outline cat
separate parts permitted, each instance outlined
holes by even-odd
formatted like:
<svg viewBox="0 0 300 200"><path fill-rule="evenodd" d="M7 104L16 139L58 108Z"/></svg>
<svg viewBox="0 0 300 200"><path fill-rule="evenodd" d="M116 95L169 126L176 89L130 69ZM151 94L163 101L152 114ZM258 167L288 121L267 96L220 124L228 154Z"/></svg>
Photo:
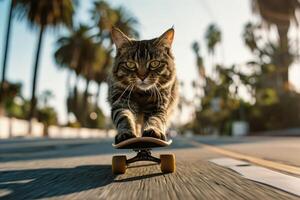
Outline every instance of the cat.
<svg viewBox="0 0 300 200"><path fill-rule="evenodd" d="M177 104L178 96L178 91L177 78L173 54L172 56L171 48L174 36L174 29L170 28L160 36L156 38L148 40L135 40L126 36L120 29L112 28L111 35L112 40L115 45L117 50L113 67L108 80L108 101L111 106L111 118L117 130L117 134L115 137L115 145L127 139L141 136L144 137L154 137L162 140L166 140L166 130L169 120L171 114Z"/></svg>

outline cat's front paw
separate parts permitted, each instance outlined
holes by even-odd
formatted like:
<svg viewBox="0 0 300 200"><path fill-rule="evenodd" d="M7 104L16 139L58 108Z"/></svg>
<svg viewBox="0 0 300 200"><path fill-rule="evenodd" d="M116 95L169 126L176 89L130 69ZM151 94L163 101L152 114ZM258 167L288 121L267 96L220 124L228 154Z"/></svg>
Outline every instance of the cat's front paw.
<svg viewBox="0 0 300 200"><path fill-rule="evenodd" d="M136 136L133 134L129 132L125 132L127 133L118 133L115 137L115 144L117 144L121 142L131 138L135 138Z"/></svg>
<svg viewBox="0 0 300 200"><path fill-rule="evenodd" d="M154 131L156 130L149 128L151 129L144 130L142 136L145 137L152 137L160 139L166 141L166 137L165 134L164 134L159 131Z"/></svg>

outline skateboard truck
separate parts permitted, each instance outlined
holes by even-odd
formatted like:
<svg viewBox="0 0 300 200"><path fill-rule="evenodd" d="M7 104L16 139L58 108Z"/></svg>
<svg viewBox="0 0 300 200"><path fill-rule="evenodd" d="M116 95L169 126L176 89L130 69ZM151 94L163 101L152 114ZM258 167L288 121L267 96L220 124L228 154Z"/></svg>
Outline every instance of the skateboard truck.
<svg viewBox="0 0 300 200"><path fill-rule="evenodd" d="M134 157L127 160L126 159L126 164L128 164L139 161L150 161L155 162L159 164L161 161L160 159L152 156L150 150L152 149L135 149L133 150L137 152L137 155Z"/></svg>

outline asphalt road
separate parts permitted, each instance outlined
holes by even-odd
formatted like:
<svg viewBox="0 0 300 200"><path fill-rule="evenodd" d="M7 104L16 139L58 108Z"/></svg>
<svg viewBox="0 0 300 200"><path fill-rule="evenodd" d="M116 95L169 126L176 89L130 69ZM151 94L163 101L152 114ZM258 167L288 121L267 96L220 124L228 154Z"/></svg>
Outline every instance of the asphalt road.
<svg viewBox="0 0 300 200"><path fill-rule="evenodd" d="M177 172L172 174L162 174L158 165L146 162L136 163L128 168L126 174L116 176L111 173L111 156L117 154L125 154L129 157L135 155L125 150L116 150L111 147L112 139L87 139L83 140L75 139L30 139L0 140L0 200L6 199L87 199L218 199L299 199L299 197L267 185L252 181L229 169L210 162L211 159L225 157L198 143L201 142L241 153L295 166L299 166L299 147L300 138L246 138L240 139L220 138L206 138L195 137L191 138L176 138L171 147L154 151L154 155L164 152L175 153L177 161Z"/></svg>

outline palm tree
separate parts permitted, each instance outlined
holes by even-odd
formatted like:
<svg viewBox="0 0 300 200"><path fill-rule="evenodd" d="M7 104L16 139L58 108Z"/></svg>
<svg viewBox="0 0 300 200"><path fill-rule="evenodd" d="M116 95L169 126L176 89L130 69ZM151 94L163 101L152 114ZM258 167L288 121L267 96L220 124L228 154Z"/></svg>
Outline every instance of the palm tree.
<svg viewBox="0 0 300 200"><path fill-rule="evenodd" d="M90 51L88 55L91 56L86 60L87 62L84 69L84 70L82 74L85 78L86 82L86 86L83 97L83 109L87 106L89 94L89 88L90 82L94 80L98 83L98 90L96 100L97 102L99 96L101 83L105 80L107 76L108 70L111 66L109 57L111 52L106 50L102 45L101 43L96 43L90 42L89 47ZM87 120L88 116L87 116L82 115L83 119ZM88 114L90 113L86 113L84 114ZM85 121L86 125L87 121ZM97 106L96 109L98 108Z"/></svg>
<svg viewBox="0 0 300 200"><path fill-rule="evenodd" d="M78 103L77 98L78 91L77 87L80 76L85 72L87 67L90 65L91 55L94 55L93 48L93 42L89 34L89 28L84 25L80 25L79 27L72 29L69 35L60 37L57 41L56 44L58 47L54 54L55 59L57 64L62 68L67 69L71 72L75 72L76 76L76 80L74 85L73 92L69 90L74 98L72 107L78 109ZM68 113L71 111L69 109Z"/></svg>
<svg viewBox="0 0 300 200"><path fill-rule="evenodd" d="M85 109L87 101L89 94L89 89L90 81L95 80L96 76L100 76L98 74L102 73L102 69L106 62L106 52L103 46L99 43L95 43L93 39L90 35L90 30L87 26L81 25L77 28L73 29L71 33L67 36L62 37L57 40L57 44L58 48L54 55L57 64L63 68L67 68L76 72L76 80L74 88L73 97L73 108L82 110L82 116L75 116L78 118L80 117L79 121L84 123L86 116ZM78 97L77 84L80 76L84 77L86 82L85 90L83 96L82 104L78 104L77 97Z"/></svg>
<svg viewBox="0 0 300 200"><path fill-rule="evenodd" d="M101 42L105 39L109 38L110 37L109 35L111 28L116 22L118 18L118 17L115 11L107 2L103 1L95 1L94 4L93 8L91 11L92 16L92 20L95 21L95 25L99 28L99 32L98 35L100 38L100 42Z"/></svg>
<svg viewBox="0 0 300 200"><path fill-rule="evenodd" d="M48 107L49 100L55 97L52 91L48 90L46 90L42 92L40 96L41 101L43 102L43 107Z"/></svg>
<svg viewBox="0 0 300 200"><path fill-rule="evenodd" d="M279 42L278 43L281 51L279 67L282 69L278 70L279 73L277 79L277 81L281 82L281 87L289 81L288 73L288 69L290 65L293 61L294 57L289 50L290 49L289 44L288 31L290 27L291 21L296 22L297 27L299 19L297 19L296 12L300 7L300 1L298 0L252 0L253 8L254 12L260 15L264 21L269 25L274 25L276 26L279 38Z"/></svg>
<svg viewBox="0 0 300 200"><path fill-rule="evenodd" d="M4 89L4 84L6 80L7 59L9 43L10 37L11 25L13 10L15 4L15 0L11 0L10 5L8 20L6 31L6 36L4 52L3 57L2 74L0 88L0 103L2 102Z"/></svg>
<svg viewBox="0 0 300 200"><path fill-rule="evenodd" d="M136 27L139 23L137 19L129 15L129 13L122 7L120 7L115 10L115 13L116 11L118 17L116 23L112 25L119 28L122 32L131 37L139 38L139 33L136 28Z"/></svg>
<svg viewBox="0 0 300 200"><path fill-rule="evenodd" d="M200 54L200 46L198 42L196 40L194 43L193 41L192 48L193 50L196 55L196 62L199 75L199 77L205 79L206 77L205 69L202 56Z"/></svg>
<svg viewBox="0 0 300 200"><path fill-rule="evenodd" d="M120 7L116 9L112 8L109 4L104 1L96 1L92 10L91 9L92 16L92 20L95 21L95 25L99 28L99 31L98 36L101 42L106 39L110 39L110 44L112 44L110 33L110 32L113 26L117 27L122 30L125 34L129 36L138 38L139 35L137 30L136 27L138 25L138 21L137 19L126 12L124 8Z"/></svg>
<svg viewBox="0 0 300 200"><path fill-rule="evenodd" d="M210 24L212 25L209 25L206 32L205 37L207 44L208 52L214 55L215 51L215 48L217 44L221 42L221 32L219 28L214 24Z"/></svg>
<svg viewBox="0 0 300 200"><path fill-rule="evenodd" d="M72 0L50 0L52 1L46 0L18 0L18 5L17 3L16 8L20 18L26 18L30 26L39 29L39 33L36 53L34 66L33 73L32 92L31 99L31 107L29 115L29 120L35 116L36 102L36 89L37 81L39 66L39 62L40 54L43 38L45 31L48 27L56 28L60 26L66 26L71 27L73 23L74 6L73 5Z"/></svg>
<svg viewBox="0 0 300 200"><path fill-rule="evenodd" d="M76 76L76 80L74 88L74 90L77 90L77 85L79 77L83 71L84 67L84 63L87 58L84 56L88 56L85 53L86 49L82 48L89 45L90 45L91 41L89 37L89 29L86 25L81 25L77 28L72 29L69 35L60 37L56 42L56 46L58 47L54 54L55 59L57 64L62 68L65 68L75 72Z"/></svg>
<svg viewBox="0 0 300 200"><path fill-rule="evenodd" d="M217 70L215 69L214 62L215 50L217 43L218 45L221 41L221 32L218 26L214 24L210 24L212 25L209 25L206 31L205 36L206 41L207 45L208 53L211 54L211 62L213 71L213 75L214 73L216 76Z"/></svg>
<svg viewBox="0 0 300 200"><path fill-rule="evenodd" d="M100 94L101 83L106 82L106 79L110 70L112 66L113 61L112 54L111 56L112 49L104 49L103 47L103 50L99 56L101 56L101 59L105 62L102 62L102 67L99 67L98 70L95 71L94 80L97 84L97 91L95 101L95 109L99 108L98 107L98 103Z"/></svg>

